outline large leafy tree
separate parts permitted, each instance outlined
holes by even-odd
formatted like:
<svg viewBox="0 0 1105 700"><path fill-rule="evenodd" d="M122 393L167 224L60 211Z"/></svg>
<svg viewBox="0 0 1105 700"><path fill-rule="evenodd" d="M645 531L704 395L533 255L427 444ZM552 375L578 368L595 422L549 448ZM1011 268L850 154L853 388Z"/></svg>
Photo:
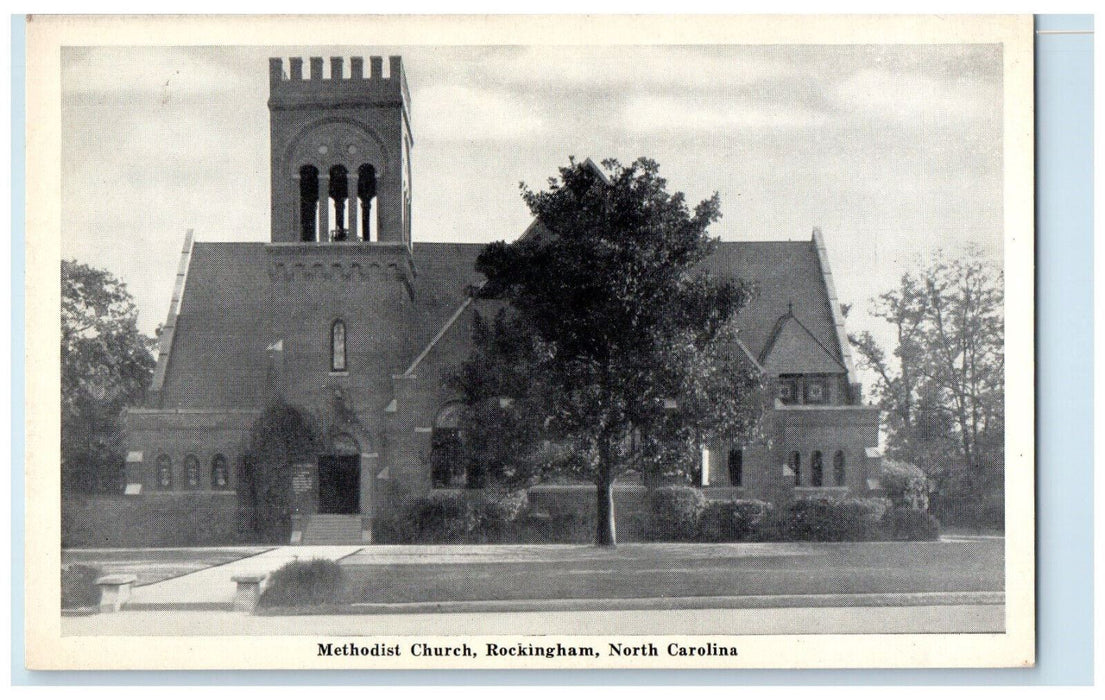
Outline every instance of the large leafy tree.
<svg viewBox="0 0 1105 700"><path fill-rule="evenodd" d="M670 194L655 162L642 158L626 167L611 159L598 166L573 161L541 192L522 186L523 197L539 224L515 243L491 243L477 259L477 269L487 278L478 295L505 302L492 323L478 321L473 352L455 380L469 406L463 426L467 442L492 441L508 446L485 465L497 473L487 476L515 481L565 473L588 478L596 485L597 517L596 544L613 546L616 541L612 487L617 477L631 468L650 475L693 472L698 448L721 436L742 437L753 433L759 417L758 376L737 350L734 319L750 292L744 285L715 280L700 266L714 246L706 228L720 217L717 195L689 210L682 193Z"/></svg>
<svg viewBox="0 0 1105 700"><path fill-rule="evenodd" d="M109 273L71 260L61 262L61 455L62 483L66 488L84 490L107 490L117 487L122 472L121 413L125 406L139 402L152 374L154 363L152 351L155 340L142 334L137 327L137 309L124 283Z"/></svg>
<svg viewBox="0 0 1105 700"><path fill-rule="evenodd" d="M970 250L955 260L940 256L922 272L903 275L898 287L875 299L872 313L892 326L894 343L888 352L867 332L851 337L863 364L877 374L876 390L886 421L889 454L922 466L935 483L937 494L980 496L1000 493L1004 471L1004 280L1000 268L984 259L978 251Z"/></svg>

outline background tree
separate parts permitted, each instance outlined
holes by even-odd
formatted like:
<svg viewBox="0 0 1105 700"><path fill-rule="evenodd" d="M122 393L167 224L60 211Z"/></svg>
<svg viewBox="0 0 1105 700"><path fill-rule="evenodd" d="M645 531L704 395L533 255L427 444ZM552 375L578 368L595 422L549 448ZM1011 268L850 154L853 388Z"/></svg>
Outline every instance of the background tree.
<svg viewBox="0 0 1105 700"><path fill-rule="evenodd" d="M62 260L61 265L61 470L63 487L67 489L99 491L118 489L122 481L123 469L121 412L125 406L139 403L150 380L155 362L152 352L156 341L137 330L137 308L124 283L109 273L71 260Z"/></svg>
<svg viewBox="0 0 1105 700"><path fill-rule="evenodd" d="M875 372L879 405L885 413L889 455L918 464L932 478L938 497L969 496L977 499L1002 493L1004 470L1004 360L1003 273L997 266L983 259L978 250L971 250L962 258L950 259L940 256L921 273L904 275L898 288L875 299L873 313L892 326L895 344L888 354L868 332L851 337L864 365Z"/></svg>
<svg viewBox="0 0 1105 700"><path fill-rule="evenodd" d="M746 437L759 421L758 378L736 349L734 318L749 294L743 285L713 280L700 266L714 246L706 228L720 217L717 194L689 211L682 193L669 194L655 162L642 158L629 166L605 160L606 174L591 163L571 163L540 193L522 185L523 197L541 226L512 244L492 243L480 254L475 267L487 278L478 295L507 302L492 324L477 325L474 352L457 375L457 383L470 409L465 427L467 440L496 436L496 410L510 408L516 424L508 426L512 454L504 461L513 474L536 478L566 471L591 479L597 487L597 545L616 544L612 487L617 476L631 469L688 473L697 467L696 450L717 436Z"/></svg>

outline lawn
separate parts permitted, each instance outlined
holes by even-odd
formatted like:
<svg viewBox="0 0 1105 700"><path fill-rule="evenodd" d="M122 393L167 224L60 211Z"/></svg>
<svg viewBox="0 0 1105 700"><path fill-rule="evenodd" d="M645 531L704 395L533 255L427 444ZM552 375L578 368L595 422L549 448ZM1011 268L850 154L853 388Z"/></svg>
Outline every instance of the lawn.
<svg viewBox="0 0 1105 700"><path fill-rule="evenodd" d="M574 547L458 548L455 553L427 550L424 557L387 558L386 547L367 549L340 562L347 576L341 595L341 603L405 603L438 601L618 598L800 594L1004 591L1004 541L998 538L948 542L802 543L760 545L740 544L718 545L626 544L611 552L585 546Z"/></svg>

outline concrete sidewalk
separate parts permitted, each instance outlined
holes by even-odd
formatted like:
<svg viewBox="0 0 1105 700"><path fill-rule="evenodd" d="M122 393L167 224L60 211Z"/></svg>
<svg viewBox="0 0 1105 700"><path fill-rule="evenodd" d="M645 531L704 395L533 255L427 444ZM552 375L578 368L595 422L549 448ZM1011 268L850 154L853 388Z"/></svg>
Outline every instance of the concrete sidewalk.
<svg viewBox="0 0 1105 700"><path fill-rule="evenodd" d="M135 587L124 608L132 610L208 610L231 609L237 587L231 578L239 575L260 574L269 574L287 563L298 559L307 560L317 558L339 560L360 550L361 546L287 546L276 548L259 554L156 583Z"/></svg>
<svg viewBox="0 0 1105 700"><path fill-rule="evenodd" d="M206 636L269 635L305 636L442 635L574 635L717 634L732 635L803 634L998 633L1005 630L1005 605L974 604L870 607L817 607L669 610L568 611L488 613L421 613L415 614L262 616L223 611L151 610L61 618L63 636Z"/></svg>

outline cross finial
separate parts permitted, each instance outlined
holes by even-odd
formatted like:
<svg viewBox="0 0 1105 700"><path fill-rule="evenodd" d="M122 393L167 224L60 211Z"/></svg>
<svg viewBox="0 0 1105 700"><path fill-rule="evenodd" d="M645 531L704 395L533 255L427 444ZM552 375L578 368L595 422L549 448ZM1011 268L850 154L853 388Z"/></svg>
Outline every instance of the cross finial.
<svg viewBox="0 0 1105 700"><path fill-rule="evenodd" d="M793 315L793 305L792 300L788 300L788 315Z"/></svg>

